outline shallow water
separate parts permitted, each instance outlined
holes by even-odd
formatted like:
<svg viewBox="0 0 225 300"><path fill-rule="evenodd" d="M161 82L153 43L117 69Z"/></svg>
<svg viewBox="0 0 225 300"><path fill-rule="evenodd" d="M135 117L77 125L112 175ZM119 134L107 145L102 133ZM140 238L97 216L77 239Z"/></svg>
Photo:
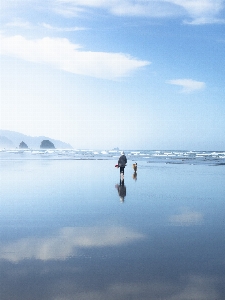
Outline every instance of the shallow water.
<svg viewBox="0 0 225 300"><path fill-rule="evenodd" d="M119 300L147 299L184 300L225 300L225 225L224 218L225 204L224 181L225 169L223 165L214 166L205 164L196 165L155 163L142 160L138 161L137 177L133 176L132 161L128 161L128 165L125 170L125 184L123 188L123 200L119 195L119 171L114 166L117 160L50 160L46 159L36 160L7 159L0 161L0 186L1 190L0 209L1 213L0 226L0 300L7 300L62 300L78 299Z"/></svg>

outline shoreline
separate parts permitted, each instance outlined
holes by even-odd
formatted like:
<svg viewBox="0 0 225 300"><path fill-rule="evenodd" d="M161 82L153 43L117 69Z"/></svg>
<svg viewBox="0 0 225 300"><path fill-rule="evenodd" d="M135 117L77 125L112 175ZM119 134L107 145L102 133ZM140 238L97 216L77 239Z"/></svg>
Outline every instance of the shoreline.
<svg viewBox="0 0 225 300"><path fill-rule="evenodd" d="M201 151L169 151L171 152L165 151L154 150L137 151L134 150L125 152L127 157L128 162L146 163L150 164L154 163L165 164L177 164L200 165L221 166L225 165L225 152L219 151ZM99 161L107 161L105 160L117 161L120 155L120 151L103 151L81 150L61 150L57 149L53 150L0 150L0 161L26 161L37 160L41 161L45 160L70 161L88 161L92 160Z"/></svg>

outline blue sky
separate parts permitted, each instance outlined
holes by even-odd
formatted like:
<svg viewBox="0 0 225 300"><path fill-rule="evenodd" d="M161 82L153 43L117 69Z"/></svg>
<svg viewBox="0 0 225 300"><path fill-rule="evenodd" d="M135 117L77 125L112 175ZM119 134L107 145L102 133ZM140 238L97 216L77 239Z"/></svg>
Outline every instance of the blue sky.
<svg viewBox="0 0 225 300"><path fill-rule="evenodd" d="M1 79L0 128L16 131L33 136L43 135L69 143L75 148L108 149L116 147L123 149L168 149L203 150L225 150L225 35L225 1L219 0L67 0L2 0L1 5L1 32Z"/></svg>

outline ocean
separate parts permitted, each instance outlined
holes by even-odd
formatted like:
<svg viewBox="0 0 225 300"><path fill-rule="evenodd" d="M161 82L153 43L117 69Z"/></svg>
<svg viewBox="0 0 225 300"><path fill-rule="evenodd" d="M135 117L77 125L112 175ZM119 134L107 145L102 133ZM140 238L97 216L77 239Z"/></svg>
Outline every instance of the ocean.
<svg viewBox="0 0 225 300"><path fill-rule="evenodd" d="M126 150L126 155L129 160L134 161L145 161L149 163L158 162L164 163L197 164L208 164L217 165L225 163L225 151L208 151L166 150ZM32 160L36 159L40 159L83 160L87 159L88 160L92 159L95 160L117 160L120 155L120 150L99 150L81 149L77 150L71 149L65 150L67 149L39 150L24 150L16 149L14 150L0 150L0 160L30 159Z"/></svg>
<svg viewBox="0 0 225 300"><path fill-rule="evenodd" d="M1 191L0 206L0 300L70 300L75 299L84 300L134 300L225 300L225 223L224 219L225 205L224 180L225 172L225 151L158 151L129 150L125 151L128 160L124 176L124 184L120 185L119 169L115 168L120 152L116 150L15 150L0 150L0 187ZM138 167L136 175L131 167L136 161Z"/></svg>

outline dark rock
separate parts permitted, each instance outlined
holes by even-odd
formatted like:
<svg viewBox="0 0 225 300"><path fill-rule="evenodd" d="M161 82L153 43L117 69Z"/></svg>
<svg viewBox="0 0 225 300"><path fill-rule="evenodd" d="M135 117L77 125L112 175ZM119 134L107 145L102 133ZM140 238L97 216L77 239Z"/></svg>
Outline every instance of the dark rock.
<svg viewBox="0 0 225 300"><path fill-rule="evenodd" d="M22 141L19 146L20 149L28 149L28 147L26 143Z"/></svg>
<svg viewBox="0 0 225 300"><path fill-rule="evenodd" d="M43 140L41 143L40 148L43 149L55 149L55 147L53 143L51 141L47 140Z"/></svg>

